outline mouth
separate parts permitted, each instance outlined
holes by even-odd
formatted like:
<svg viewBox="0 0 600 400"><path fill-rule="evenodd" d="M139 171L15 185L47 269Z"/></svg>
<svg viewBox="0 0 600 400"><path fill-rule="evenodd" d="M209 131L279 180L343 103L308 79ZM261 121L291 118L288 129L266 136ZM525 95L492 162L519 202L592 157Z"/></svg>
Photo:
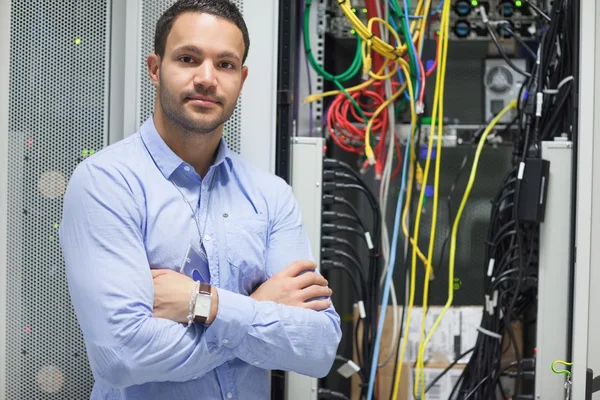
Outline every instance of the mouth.
<svg viewBox="0 0 600 400"><path fill-rule="evenodd" d="M220 103L215 99L210 97L204 96L194 96L192 97L188 97L187 99L191 104L196 106L205 108L208 107L214 107L218 105Z"/></svg>

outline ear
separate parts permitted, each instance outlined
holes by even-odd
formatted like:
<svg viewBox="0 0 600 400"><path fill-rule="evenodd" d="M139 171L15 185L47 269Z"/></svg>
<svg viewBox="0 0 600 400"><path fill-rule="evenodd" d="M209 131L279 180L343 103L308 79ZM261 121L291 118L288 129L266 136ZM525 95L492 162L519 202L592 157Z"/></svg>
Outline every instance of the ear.
<svg viewBox="0 0 600 400"><path fill-rule="evenodd" d="M242 84L240 90L240 92L243 87L248 75L248 68L247 66L243 66L242 69Z"/></svg>
<svg viewBox="0 0 600 400"><path fill-rule="evenodd" d="M160 65L160 57L155 53L150 53L147 58L147 64L149 76L151 80L155 87L159 87Z"/></svg>

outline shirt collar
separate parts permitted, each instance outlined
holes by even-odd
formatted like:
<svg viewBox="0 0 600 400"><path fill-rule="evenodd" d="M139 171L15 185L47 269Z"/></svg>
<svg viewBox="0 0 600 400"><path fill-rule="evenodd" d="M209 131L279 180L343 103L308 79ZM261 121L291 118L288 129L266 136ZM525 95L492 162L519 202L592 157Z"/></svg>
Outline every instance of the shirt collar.
<svg viewBox="0 0 600 400"><path fill-rule="evenodd" d="M142 125L140 129L140 135L150 155L161 172L166 179L170 179L171 175L181 166L188 165L177 155L171 149L164 141L156 129L152 115ZM222 137L220 141L216 158L213 164L214 168L224 163L230 170L232 167L231 151L227 146L225 139Z"/></svg>

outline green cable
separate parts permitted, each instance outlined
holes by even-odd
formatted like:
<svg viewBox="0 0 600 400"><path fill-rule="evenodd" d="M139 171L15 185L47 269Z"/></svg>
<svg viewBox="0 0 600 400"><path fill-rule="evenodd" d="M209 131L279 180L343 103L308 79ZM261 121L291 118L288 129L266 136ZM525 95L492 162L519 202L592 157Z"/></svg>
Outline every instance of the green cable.
<svg viewBox="0 0 600 400"><path fill-rule="evenodd" d="M364 114L360 107L354 99L345 89L341 83L342 82L350 80L360 72L362 65L362 55L361 51L362 45L362 41L359 35L357 35L357 43L356 52L351 66L344 72L338 75L333 75L324 70L317 62L312 52L310 45L310 37L309 33L310 23L310 8L312 4L312 0L306 0L304 17L303 22L304 46L310 64L319 75L325 79L333 82L336 86L351 102L366 125L368 123L368 119ZM371 133L371 146L374 147L374 135Z"/></svg>

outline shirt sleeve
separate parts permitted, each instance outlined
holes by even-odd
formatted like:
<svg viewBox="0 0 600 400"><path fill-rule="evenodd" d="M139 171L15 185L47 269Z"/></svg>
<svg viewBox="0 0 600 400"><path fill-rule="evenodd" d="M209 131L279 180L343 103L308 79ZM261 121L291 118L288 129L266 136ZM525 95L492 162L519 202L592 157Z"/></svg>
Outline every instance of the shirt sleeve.
<svg viewBox="0 0 600 400"><path fill-rule="evenodd" d="M153 317L154 287L143 239L145 224L143 214L144 194L134 179L127 180L121 171L84 162L77 167L71 179L65 196L63 218L60 228L60 242L64 257L71 299L85 340L91 367L96 379L102 379L117 389L149 382L173 381L178 382L199 378L224 363L235 358L230 347L221 341L212 341L205 333L205 327L197 324L190 328L182 324ZM228 320L226 332L233 332L231 336L232 344L242 339L244 325L249 324L248 316Z"/></svg>
<svg viewBox="0 0 600 400"><path fill-rule="evenodd" d="M221 340L229 341L228 337L234 333L229 327L232 320L236 317L243 324L246 320L249 324L242 329L246 333L234 346L233 351L236 356L245 362L267 369L277 369L296 372L305 375L320 378L326 376L332 367L341 338L340 318L333 306L323 311L316 311L277 304L273 302L260 302L242 295L219 291L219 308L216 319L207 330L207 335L215 342ZM269 236L266 265L267 275L271 276L296 260L313 259L308 238L303 225L299 207L290 187L286 184L281 184L282 189L278 194L276 212Z"/></svg>

